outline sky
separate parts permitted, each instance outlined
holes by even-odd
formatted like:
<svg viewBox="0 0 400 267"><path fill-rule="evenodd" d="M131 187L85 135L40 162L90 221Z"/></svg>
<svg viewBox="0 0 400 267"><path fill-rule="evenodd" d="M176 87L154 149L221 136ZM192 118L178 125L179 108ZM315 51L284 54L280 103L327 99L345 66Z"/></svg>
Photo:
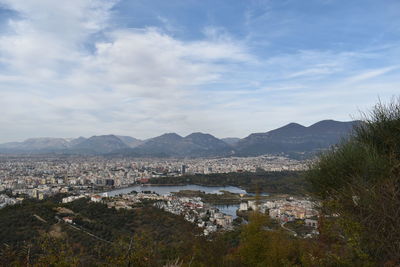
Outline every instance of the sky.
<svg viewBox="0 0 400 267"><path fill-rule="evenodd" d="M294 121L307 126L324 119L347 121L360 118L360 112L369 111L379 99L384 103L400 93L400 2L395 0L162 0L0 0L0 142L19 141L32 137L72 137L108 134L127 135L144 139L173 131L184 136L192 132L206 132L219 137L244 137L254 132L265 132Z"/></svg>

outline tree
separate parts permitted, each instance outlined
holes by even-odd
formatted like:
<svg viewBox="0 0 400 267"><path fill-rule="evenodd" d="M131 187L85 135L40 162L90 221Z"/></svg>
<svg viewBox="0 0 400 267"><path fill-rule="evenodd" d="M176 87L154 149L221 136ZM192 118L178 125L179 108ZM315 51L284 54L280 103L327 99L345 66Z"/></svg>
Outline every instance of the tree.
<svg viewBox="0 0 400 267"><path fill-rule="evenodd" d="M290 237L285 230L272 231L267 229L266 227L270 222L271 219L266 215L256 211L251 214L249 223L243 227L239 246L234 256L240 262L239 266L269 266L274 267L289 266L312 266L311 264L305 265L306 260L306 250L303 245L304 241Z"/></svg>

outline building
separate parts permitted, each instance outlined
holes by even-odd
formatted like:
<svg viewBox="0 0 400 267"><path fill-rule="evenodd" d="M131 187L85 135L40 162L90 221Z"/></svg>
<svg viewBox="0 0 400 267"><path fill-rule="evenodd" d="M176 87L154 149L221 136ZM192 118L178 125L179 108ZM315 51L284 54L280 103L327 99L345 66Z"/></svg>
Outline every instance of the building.
<svg viewBox="0 0 400 267"><path fill-rule="evenodd" d="M94 202L101 202L102 198L100 195L94 195L92 196L91 197L91 201Z"/></svg>
<svg viewBox="0 0 400 267"><path fill-rule="evenodd" d="M63 220L64 222L72 224L73 222L73 218L71 217L64 217Z"/></svg>
<svg viewBox="0 0 400 267"><path fill-rule="evenodd" d="M310 219L305 219L305 225L308 226L315 228L318 228L318 220L315 218L308 218Z"/></svg>
<svg viewBox="0 0 400 267"><path fill-rule="evenodd" d="M183 175L187 174L186 173L187 166L186 165L182 165L181 168L181 174Z"/></svg>
<svg viewBox="0 0 400 267"><path fill-rule="evenodd" d="M239 211L247 211L248 209L248 204L246 202L242 202L241 204L240 202Z"/></svg>
<svg viewBox="0 0 400 267"><path fill-rule="evenodd" d="M105 185L108 186L114 186L114 180L112 179L106 179L105 181Z"/></svg>

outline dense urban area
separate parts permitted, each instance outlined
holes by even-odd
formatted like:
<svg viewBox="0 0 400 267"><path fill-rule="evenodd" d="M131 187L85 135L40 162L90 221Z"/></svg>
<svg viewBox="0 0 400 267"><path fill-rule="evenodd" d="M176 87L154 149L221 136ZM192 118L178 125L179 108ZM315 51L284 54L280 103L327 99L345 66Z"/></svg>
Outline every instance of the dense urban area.
<svg viewBox="0 0 400 267"><path fill-rule="evenodd" d="M93 157L57 157L51 156L21 157L1 156L0 161L0 191L9 190L15 195L21 194L40 199L58 193L73 193L78 194L96 192L104 188L119 188L139 183L146 184L151 178L166 177L176 177L184 175L241 172L254 172L258 169L273 171L293 170L304 170L307 166L306 162L294 160L279 156L267 156L244 158L196 159L180 160L176 159L166 160L154 159L140 160Z"/></svg>
<svg viewBox="0 0 400 267"><path fill-rule="evenodd" d="M26 198L42 200L57 194L65 195L60 202L67 203L84 198L94 202L105 203L109 208L123 209L132 209L144 200L154 201L153 206L168 212L183 216L185 220L195 224L202 229L204 235L221 230L233 230L234 220L240 217L239 224L246 223L242 215L250 210L258 210L269 215L283 223L296 220L307 220L306 224L316 228L316 212L311 201L303 199L297 199L286 195L277 199L266 199L256 205L254 194L248 196L244 190L240 193L223 192L223 196L229 193L230 197L223 199L218 196L222 193L217 191L215 198L227 205L235 203L236 213L226 214L222 212L209 201L210 197L203 198L195 192L188 196L182 196L172 192L165 194L157 194L146 189L150 181L159 181L164 178L184 177L194 175L222 174L227 173L254 173L260 170L273 172L292 171L300 171L306 168L307 162L290 159L282 156L267 156L238 158L194 159L123 159L96 157L58 157L52 156L20 157L4 156L0 158L0 192L4 192L0 197L0 207L20 203ZM109 191L136 185L141 185L138 191L116 194ZM63 221L76 225L72 216L64 216ZM318 233L314 230L307 235Z"/></svg>

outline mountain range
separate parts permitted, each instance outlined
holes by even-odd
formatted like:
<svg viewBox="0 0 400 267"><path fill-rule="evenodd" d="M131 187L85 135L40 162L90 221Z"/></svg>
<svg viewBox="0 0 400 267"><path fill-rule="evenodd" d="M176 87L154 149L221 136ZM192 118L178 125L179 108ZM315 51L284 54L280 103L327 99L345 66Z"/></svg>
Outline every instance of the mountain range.
<svg viewBox="0 0 400 267"><path fill-rule="evenodd" d="M354 126L360 123L360 121L341 122L330 120L324 120L307 127L295 123L291 123L280 128L263 133L254 133L242 139L238 138L227 138L219 139L209 134L197 132L184 137L174 133L167 133L157 137L145 140L141 140L128 136L109 135L93 136L89 138L80 137L75 139L55 138L31 138L21 142L15 142L0 144L0 154L45 154L52 153L63 154L127 156L138 157L206 157L229 156L256 156L266 154L285 154L289 155L302 154L310 154L327 149L331 146L337 144L340 140L349 136Z"/></svg>

